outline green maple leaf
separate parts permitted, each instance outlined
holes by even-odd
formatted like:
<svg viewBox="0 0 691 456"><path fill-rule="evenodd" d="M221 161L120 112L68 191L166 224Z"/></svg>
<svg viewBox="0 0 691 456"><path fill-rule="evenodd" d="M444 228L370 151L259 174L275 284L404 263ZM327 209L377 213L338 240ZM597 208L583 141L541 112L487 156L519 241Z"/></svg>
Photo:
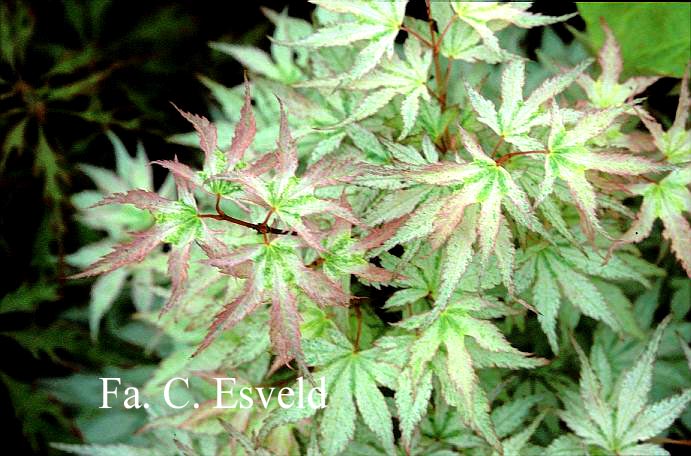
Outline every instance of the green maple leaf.
<svg viewBox="0 0 691 456"><path fill-rule="evenodd" d="M559 348L556 328L557 318L562 300L566 299L585 315L603 322L616 331L625 331L635 336L642 337L641 331L635 323L629 303L625 301L615 301L609 294L617 292L610 289L612 285L595 279L636 281L646 286L650 286L646 276L656 272L645 268L631 255L621 255L610 260L607 264L603 264L602 258L594 248L582 246L579 248L559 242L555 245L538 245L528 248L521 256L517 282L522 290L531 290L532 297L531 301L538 312L538 319L554 353L558 353Z"/></svg>
<svg viewBox="0 0 691 456"><path fill-rule="evenodd" d="M359 415L367 426L377 437L383 446L386 454L394 454L394 442L392 418L385 398L378 385L393 388L396 383L396 374L398 370L395 364L386 360L381 349L376 347L365 350L356 350L347 338L335 329L331 328L317 339L305 339L304 346L306 363L316 367L314 378L318 384L323 377L328 393L326 407L322 413L319 426L319 442L324 454L334 455L340 454L354 437L357 417ZM277 425L288 422L293 422L314 415L318 410L307 406L304 410L282 410L266 424L260 436L268 432Z"/></svg>
<svg viewBox="0 0 691 456"><path fill-rule="evenodd" d="M416 439L411 450L415 454L441 454L434 452L451 451L462 449L467 450L472 454L478 454L495 456L501 454L472 432L470 428L464 426L457 411L453 410L439 398L435 398L435 412L428 415L420 424L420 439ZM529 444L529 440L545 416L545 412L541 413L528 424L526 423L531 416L531 409L543 399L539 394L520 397L513 397L511 401L503 404L493 409L490 418L501 444L502 454L506 456L517 456L522 454L537 454L540 448ZM533 450L529 453L525 450Z"/></svg>
<svg viewBox="0 0 691 456"><path fill-rule="evenodd" d="M546 147L544 175L536 205L553 191L555 179L560 178L567 184L573 199L581 215L581 221L585 232L591 237L593 228L607 236L596 217L597 201L595 191L585 175L585 170L595 170L612 174L629 175L636 175L663 170L668 168L636 155L611 152L595 152L589 141L607 129L622 111L623 107L618 107L586 113L571 127L565 126L562 111L553 102L551 114L551 128Z"/></svg>
<svg viewBox="0 0 691 456"><path fill-rule="evenodd" d="M409 436L414 426L422 417L422 412L429 396L431 369L441 382L447 403L460 407L465 421L493 446L499 447L500 443L489 415L489 401L480 384L475 369L481 367L531 368L543 364L543 360L531 357L511 346L498 329L482 317L483 311L489 304L484 300L476 297L466 296L450 304L442 311L438 306L428 312L416 315L399 323L400 328L417 331L417 337L401 337L401 345L409 345L409 357L400 376L397 391L397 400L404 434ZM422 399L410 400L417 397Z"/></svg>
<svg viewBox="0 0 691 456"><path fill-rule="evenodd" d="M464 146L474 160L468 163L441 162L423 166L410 167L399 174L413 182L441 187L434 196L429 196L378 251L385 251L397 244L405 243L417 239L429 237L433 247L445 246L445 255L442 261L442 277L436 302L440 306L444 306L465 271L473 253L472 247L477 239L481 269L485 267L492 252L496 255L503 280L512 293L513 289L512 275L515 251L512 236L502 213L503 206L518 224L545 235L544 230L533 214L525 192L515 183L510 173L484 153L475 139L461 128Z"/></svg>
<svg viewBox="0 0 691 456"><path fill-rule="evenodd" d="M470 26L482 41L485 49L489 52L489 56L484 58L491 62L495 62L505 57L507 53L500 48L495 32L504 28L511 24L523 28L531 28L536 26L547 25L566 20L576 15L577 13L556 17L530 13L526 11L530 6L530 2L513 2L509 3L493 2L456 2L450 2L451 7L460 21ZM472 37L466 37L465 42L469 41ZM464 47L469 47L467 43Z"/></svg>
<svg viewBox="0 0 691 456"><path fill-rule="evenodd" d="M621 105L634 96L639 94L659 79L659 77L647 77L643 76L633 77L622 83L618 83L623 67L623 63L620 48L613 33L603 18L602 27L605 33L605 41L598 54L598 62L602 70L597 80L593 80L590 76L584 73L578 77L577 82L585 91L588 98L593 105L598 108L607 108Z"/></svg>
<svg viewBox="0 0 691 456"><path fill-rule="evenodd" d="M282 43L291 46L313 48L318 48L338 46L347 46L359 41L367 40L367 44L358 54L344 81L352 81L360 78L374 68L386 53L389 59L393 56L395 39L398 34L405 12L407 1L379 1L367 0L355 2L345 0L310 0L321 7L334 12L347 15L354 20L350 21L339 21L333 25L328 25L301 39Z"/></svg>
<svg viewBox="0 0 691 456"><path fill-rule="evenodd" d="M303 49L298 49L294 51L286 46L278 44L277 42L299 40L312 32L312 26L304 20L288 17L285 10L280 14L264 7L263 12L276 26L270 51L271 55L260 49L251 46L214 42L210 43L211 48L232 56L252 72L278 82L289 85L304 79L303 71L307 61L307 52Z"/></svg>
<svg viewBox="0 0 691 456"><path fill-rule="evenodd" d="M523 88L525 81L525 63L519 59L509 62L502 73L501 86L502 105L498 111L493 102L483 97L474 89L466 84L466 88L470 103L478 115L478 120L488 126L495 133L509 143L515 145L518 149L523 151L544 149L542 143L529 135L533 127L549 124L549 115L542 105L568 87L591 63L588 59L574 68L544 81L526 100L523 95Z"/></svg>
<svg viewBox="0 0 691 456"><path fill-rule="evenodd" d="M423 302L426 297L436 301L443 275L441 269L443 255L441 249L433 250L426 242L417 250L415 256L408 262L387 253L381 254L380 259L383 267L397 274L390 285L401 289L393 293L385 303L384 308L398 308L410 304L414 305ZM472 261L454 291L451 298L455 300L460 299L468 293L477 292L484 289L489 289L500 283L499 270L492 264L486 271L481 271L479 261ZM427 310L428 306L423 306L421 310Z"/></svg>
<svg viewBox="0 0 691 456"><path fill-rule="evenodd" d="M340 122L330 127L337 128L361 120L374 114L387 104L397 95L403 96L400 113L403 119L403 127L398 138L400 140L406 137L414 126L420 107L420 99L430 102L427 84L428 69L432 60L432 54L427 49L423 49L417 40L407 40L404 45L405 61L396 55L390 60L382 62L380 66L365 77L347 84L342 81L348 76L343 75L330 78L313 80L296 85L300 87L313 87L329 89L334 89L338 87L345 87L356 90L365 90L370 92L350 115Z"/></svg>
<svg viewBox="0 0 691 456"><path fill-rule="evenodd" d="M628 455L653 454L668 454L662 447L651 443L641 443L663 432L684 410L691 398L691 389L687 389L678 394L652 404L648 404L648 397L652 384L653 365L663 332L669 321L669 316L658 327L648 345L635 364L621 376L615 389L609 397L603 393L602 385L581 348L573 341L581 363L580 394L569 392L562 397L566 408L559 415L584 443L615 454Z"/></svg>

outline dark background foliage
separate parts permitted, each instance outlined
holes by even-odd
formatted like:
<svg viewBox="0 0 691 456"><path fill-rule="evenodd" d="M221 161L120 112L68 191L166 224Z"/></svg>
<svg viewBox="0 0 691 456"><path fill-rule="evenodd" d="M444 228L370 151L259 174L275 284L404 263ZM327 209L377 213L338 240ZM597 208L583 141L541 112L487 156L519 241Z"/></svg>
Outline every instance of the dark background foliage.
<svg viewBox="0 0 691 456"><path fill-rule="evenodd" d="M0 256L2 263L0 318L0 411L11 421L3 427L3 444L18 454L48 454L47 441L80 441L68 409L39 388L38 379L62 376L112 365L129 366L157 361L109 333L108 322L127 319L131 310L124 306L108 316L105 330L97 342L91 343L87 326L61 317L66 310L86 307L89 297L88 284L68 284L62 277L70 272L62 257L98 235L79 226L73 219L68 196L91 185L75 166L78 162L113 168L112 147L102 132L111 128L130 149L141 139L151 160L173 157L193 158L189 149L166 142L166 137L189 129L170 105L169 100L190 112L207 113L207 93L196 77L201 73L230 86L242 81L242 68L229 58L217 54L206 45L210 41L256 44L268 49L270 25L255 2L204 2L188 0L175 2L86 0L58 1L2 1L0 84ZM676 81L664 78L649 90L650 102L657 111L673 113L677 98L665 96ZM313 7L307 3L262 0L261 5L280 11L288 2L290 15L308 18ZM574 3L537 2L532 9L540 13L555 15L577 11ZM541 29L532 29L523 43L531 56L540 43ZM425 17L424 1L413 0L408 11L412 16ZM561 23L553 28L566 42L574 38ZM584 21L575 17L568 24L583 31ZM22 131L13 130L22 122Z"/></svg>

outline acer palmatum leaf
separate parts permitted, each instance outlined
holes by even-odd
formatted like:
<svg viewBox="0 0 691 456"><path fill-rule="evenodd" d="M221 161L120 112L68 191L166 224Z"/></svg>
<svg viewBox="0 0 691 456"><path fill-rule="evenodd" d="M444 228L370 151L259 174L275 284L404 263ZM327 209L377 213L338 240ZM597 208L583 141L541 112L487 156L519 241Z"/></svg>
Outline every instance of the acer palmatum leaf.
<svg viewBox="0 0 691 456"><path fill-rule="evenodd" d="M245 279L245 283L238 295L217 314L204 340L195 353L202 352L218 335L219 331L230 329L268 300L271 304L270 333L273 347L277 354L273 367L278 368L295 358L302 372L308 372L304 363L298 326L301 319L298 309L298 298L306 298L323 307L334 305L348 305L348 298L339 285L320 272L306 267L298 253L296 241L285 237L279 237L267 244L263 243L245 246L230 252L225 256L204 260L207 264L216 267L226 274L237 276Z"/></svg>
<svg viewBox="0 0 691 456"><path fill-rule="evenodd" d="M359 41L368 40L368 44L357 54L351 68L342 80L346 82L357 80L374 68L385 55L390 59L394 51L394 43L404 16L407 0L391 0L381 1L365 0L356 2L323 0L313 0L311 1L326 9L342 14L350 15L357 20L328 26L317 30L312 34L295 41L282 43L291 46L313 48L318 48L338 46L346 46Z"/></svg>
<svg viewBox="0 0 691 456"><path fill-rule="evenodd" d="M658 182L654 182L631 185L628 189L635 195L642 195L643 199L637 217L623 236L612 244L609 250L609 256L617 248L626 243L640 242L650 234L655 220L661 219L664 227L663 236L671 242L671 247L687 274L691 277L691 226L685 213L691 213L691 192L688 187L691 183L691 164L671 173Z"/></svg>
<svg viewBox="0 0 691 456"><path fill-rule="evenodd" d="M599 108L607 108L621 105L641 93L660 78L656 76L645 76L633 77L622 83L619 82L623 66L620 48L612 31L603 18L600 19L605 36L604 44L598 53L598 63L601 69L599 77L595 80L585 73L581 74L576 81L585 91L593 106Z"/></svg>
<svg viewBox="0 0 691 456"><path fill-rule="evenodd" d="M428 198L377 251L385 251L397 244L428 237L433 247L445 246L444 272L439 293L436 298L437 305L442 307L446 305L459 280L464 273L473 251L472 247L477 239L481 267L485 267L490 256L498 247L503 250L497 254L503 259L499 263L507 287L513 292L512 272L513 268L513 243L510 231L504 224L503 206L508 211L512 219L520 225L542 234L546 234L534 215L525 192L514 182L510 173L497 162L486 155L474 137L461 128L462 142L474 161L465 163L440 162L427 165L407 168L398 172L400 176L410 181L442 188L441 192Z"/></svg>
<svg viewBox="0 0 691 456"><path fill-rule="evenodd" d="M124 266L140 262L160 244L169 242L172 246L168 259L168 271L171 276L172 285L170 295L160 313L165 313L178 303L185 291L190 250L195 240L208 237L207 229L197 215L196 204L193 198L185 188L185 183L178 180L178 192L187 202L170 200L152 192L141 190L132 190L126 193L112 195L103 199L98 205L111 204L131 204L137 207L151 212L155 220L155 225L146 231L132 234L133 240L116 246L113 251L84 271L70 277L74 279L108 273Z"/></svg>
<svg viewBox="0 0 691 456"><path fill-rule="evenodd" d="M279 98L281 113L279 135L277 143L275 175L270 179L263 179L245 169L234 171L218 176L221 179L241 184L250 201L267 209L270 216L274 216L284 224L287 229L293 230L311 247L318 251L323 250L318 234L308 226L306 217L322 214L327 214L345 219L354 224L361 224L350 210L336 201L317 197L315 192L319 187L332 184L324 163L317 163L311 166L315 171L307 170L302 178L295 175L298 164L296 143L291 135L283 105ZM331 168L331 173L338 176L338 168Z"/></svg>
<svg viewBox="0 0 691 456"><path fill-rule="evenodd" d="M666 164L654 162L648 159L628 153L602 152L595 151L589 141L607 129L622 112L623 107L609 108L585 113L572 127L566 127L562 112L554 102L551 111L551 120L552 124L546 147L545 162L545 178L541 186L537 204L553 191L555 179L560 178L566 183L579 210L585 233L592 237L593 228L605 236L609 236L602 228L596 214L598 205L595 190L586 177L585 170L592 170L621 175L638 175L670 169Z"/></svg>
<svg viewBox="0 0 691 456"><path fill-rule="evenodd" d="M466 84L466 89L470 103L478 116L478 120L488 126L495 133L507 142L516 146L520 151L543 149L543 144L529 134L534 127L546 125L550 122L550 117L542 105L570 86L582 72L592 63L586 60L574 68L546 80L524 100L523 89L525 81L525 63L518 58L506 65L502 73L501 88L502 105L498 111L493 102L483 97L473 88Z"/></svg>

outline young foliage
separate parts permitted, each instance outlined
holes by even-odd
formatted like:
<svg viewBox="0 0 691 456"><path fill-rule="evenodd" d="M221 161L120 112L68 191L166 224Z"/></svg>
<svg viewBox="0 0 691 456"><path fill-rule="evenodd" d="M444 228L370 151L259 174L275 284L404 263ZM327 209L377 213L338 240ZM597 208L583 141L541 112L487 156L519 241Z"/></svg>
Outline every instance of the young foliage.
<svg viewBox="0 0 691 456"><path fill-rule="evenodd" d="M530 134L532 128L549 124L551 120L543 105L565 89L590 65L590 61L586 60L573 69L546 80L525 99L523 93L525 81L525 63L519 58L508 63L502 74L501 83L501 94L502 104L498 111L495 104L478 93L474 88L467 85L468 99L478 116L477 120L488 126L491 130L505 141L516 146L520 151L539 150L544 148L542 143L534 139Z"/></svg>
<svg viewBox="0 0 691 456"><path fill-rule="evenodd" d="M691 130L685 130L691 101L688 86L689 67L681 81L681 89L675 121L667 132L647 113L641 111L641 120L652 134L655 145L670 163L680 166L657 182L632 183L626 189L634 195L643 195L643 200L637 218L626 233L610 247L610 252L623 243L639 242L650 234L654 221L660 217L664 225L663 236L671 242L672 249L689 276L691 277L691 227L685 213L691 213L691 193L688 187L691 183Z"/></svg>
<svg viewBox="0 0 691 456"><path fill-rule="evenodd" d="M497 32L501 31L511 25L526 29L542 25L550 24L567 19L572 15L557 17L546 16L527 12L531 4L524 2L513 2L509 4L503 4L499 2L484 2L475 4L467 2L430 2L430 16L436 23L440 33L436 40L436 45L441 55L453 59L474 62L481 61L492 63L514 59L519 57L501 48ZM423 32L426 39L430 38L429 33Z"/></svg>
<svg viewBox="0 0 691 456"><path fill-rule="evenodd" d="M536 232L544 232L533 214L526 194L513 180L510 173L498 163L487 156L473 137L461 128L460 133L466 150L474 160L466 163L440 162L422 166L408 166L399 175L413 183L437 186L443 190L433 189L435 197L429 196L423 205L413 212L397 231L380 249L385 250L399 243L403 243L422 238L429 238L433 247L445 246L439 295L436 300L438 306L445 306L458 281L464 273L473 252L472 246L477 239L481 268L486 267L490 254L494 252L505 284L513 291L512 277L514 256L513 239L502 214L502 207L506 208L517 223Z"/></svg>
<svg viewBox="0 0 691 456"><path fill-rule="evenodd" d="M576 80L586 93L589 101L597 108L606 108L619 106L642 92L660 78L655 76L647 77L633 77L622 83L619 82L623 67L623 63L619 46L612 31L603 18L601 22L605 36L605 40L598 54L598 62L602 72L596 80L586 74L581 74Z"/></svg>
<svg viewBox="0 0 691 456"><path fill-rule="evenodd" d="M72 196L72 204L83 210L90 207L89 211L79 217L80 222L93 229L106 231L109 235L106 239L84 246L76 252L67 256L66 260L70 265L84 268L95 262L99 257L105 254L118 243L130 240L130 231L150 228L154 221L153 217L145 211L129 205L118 207L95 205L110 194L127 192L136 189L153 192L153 177L151 167L143 148L139 144L136 157L131 157L118 137L108 131L109 138L114 147L116 173L89 165L81 165L81 170L96 183L97 190L87 190ZM94 338L98 335L100 320L121 294L130 278L132 300L139 311L147 311L153 308L156 297L152 289L155 283L154 276L160 270L156 262L152 261L147 264L122 266L101 276L94 282L91 295L89 319L91 333ZM172 179L167 179L157 193L162 198L170 197L174 190ZM156 252L155 258L163 259L161 252Z"/></svg>

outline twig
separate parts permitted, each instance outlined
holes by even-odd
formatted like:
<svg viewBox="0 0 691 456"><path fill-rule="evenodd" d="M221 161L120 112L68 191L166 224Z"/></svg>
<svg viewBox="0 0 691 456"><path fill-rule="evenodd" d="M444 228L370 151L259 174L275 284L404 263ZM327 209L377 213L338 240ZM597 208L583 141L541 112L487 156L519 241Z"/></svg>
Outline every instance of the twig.
<svg viewBox="0 0 691 456"><path fill-rule="evenodd" d="M496 154L499 148L504 142L504 138L503 136L499 138L499 140L491 152L490 157L493 158Z"/></svg>
<svg viewBox="0 0 691 456"><path fill-rule="evenodd" d="M435 49L438 51L440 47L442 41L445 35L448 31L453 23L458 17L457 15L453 15L450 21L448 22L443 30L439 36L439 37L436 43Z"/></svg>
<svg viewBox="0 0 691 456"><path fill-rule="evenodd" d="M266 236L267 233L282 235L297 235L294 231L283 230L271 227L267 225L268 220L273 212L271 209L264 222L257 224L249 222L228 215L220 208L220 194L217 194L215 207L217 214L196 214L200 218L208 218L216 220L225 221L239 225L248 228L252 229Z"/></svg>
<svg viewBox="0 0 691 456"><path fill-rule="evenodd" d="M356 337L354 345L354 349L357 353L360 348L360 341L362 329L362 315L359 304L356 300L354 307L356 315L357 321L357 326Z"/></svg>
<svg viewBox="0 0 691 456"><path fill-rule="evenodd" d="M500 157L497 161L496 159L496 163L499 167L500 166L511 158L517 156L533 154L546 154L547 152L543 150L538 151L536 150L534 151L513 152Z"/></svg>
<svg viewBox="0 0 691 456"><path fill-rule="evenodd" d="M432 43L417 32L401 24L400 29L413 36L423 43L424 44L429 47L432 48L434 47Z"/></svg>

